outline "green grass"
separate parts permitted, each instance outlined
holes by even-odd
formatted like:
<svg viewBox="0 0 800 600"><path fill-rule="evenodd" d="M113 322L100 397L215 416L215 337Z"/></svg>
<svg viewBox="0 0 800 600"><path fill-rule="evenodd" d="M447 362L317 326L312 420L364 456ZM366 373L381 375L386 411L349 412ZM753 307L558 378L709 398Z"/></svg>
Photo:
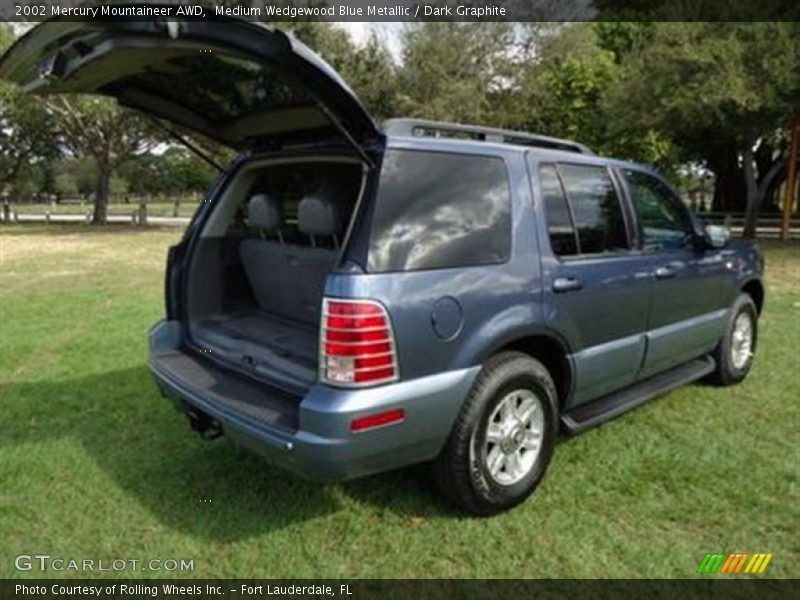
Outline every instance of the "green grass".
<svg viewBox="0 0 800 600"><path fill-rule="evenodd" d="M39 576L39 572L15 572L12 557L24 552L83 558L190 558L199 577L692 577L704 553L740 550L775 554L766 576L799 577L798 508L800 365L800 245L766 245L769 287L756 366L745 384L723 390L701 384L685 387L599 428L559 444L546 480L532 499L507 514L484 520L458 516L439 500L420 467L335 486L311 485L277 470L222 440L206 444L190 434L183 418L158 394L145 366L147 329L162 313L164 250L180 233L170 230L52 226L0 226L0 577ZM126 576L143 577L151 573L125 572Z"/></svg>

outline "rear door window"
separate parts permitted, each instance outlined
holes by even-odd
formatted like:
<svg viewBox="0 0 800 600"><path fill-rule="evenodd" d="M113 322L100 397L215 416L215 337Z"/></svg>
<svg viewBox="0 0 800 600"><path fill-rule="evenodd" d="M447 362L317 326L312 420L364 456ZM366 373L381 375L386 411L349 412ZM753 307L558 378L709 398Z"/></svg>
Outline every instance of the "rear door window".
<svg viewBox="0 0 800 600"><path fill-rule="evenodd" d="M570 256L578 253L577 238L569 206L555 166L551 164L544 164L539 169L539 177L541 193L546 217L549 237L552 251L557 256Z"/></svg>
<svg viewBox="0 0 800 600"><path fill-rule="evenodd" d="M509 181L505 164L501 158L420 151L390 150L384 156L369 245L368 270L374 272L407 271L502 263L509 259L511 245L511 214Z"/></svg>
<svg viewBox="0 0 800 600"><path fill-rule="evenodd" d="M597 254L624 250L629 248L624 216L619 197L607 170L597 166L570 164L559 164L558 169L567 195L578 236L578 252L582 254Z"/></svg>

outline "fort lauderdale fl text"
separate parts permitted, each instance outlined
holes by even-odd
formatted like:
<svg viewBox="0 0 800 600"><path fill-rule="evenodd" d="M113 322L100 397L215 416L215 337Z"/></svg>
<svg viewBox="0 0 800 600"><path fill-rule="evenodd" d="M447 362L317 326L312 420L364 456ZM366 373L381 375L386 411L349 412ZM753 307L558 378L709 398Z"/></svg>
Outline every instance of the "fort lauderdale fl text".
<svg viewBox="0 0 800 600"><path fill-rule="evenodd" d="M303 18L326 17L343 18L366 17L389 17L406 18L429 17L464 17L480 19L486 17L506 17L506 8L490 4L479 6L443 6L419 4L413 7L400 5L392 6L381 6L369 5L365 7L344 5L332 6L277 6L266 4L262 7L257 6L241 7L214 6L214 15L262 18ZM197 5L157 6L91 6L63 7L56 5L50 5L50 16L77 17L174 17L185 16L204 17L210 9ZM37 13L29 7L17 6L19 16L47 16L38 12L46 10L44 6L36 7Z"/></svg>
<svg viewBox="0 0 800 600"><path fill-rule="evenodd" d="M342 584L336 589L330 585L299 585L295 584L277 585L256 585L242 584L235 587L206 584L202 585L196 584L185 585L165 584L160 585L134 584L85 585L73 584L33 585L15 584L15 595L21 597L34 595L40 597L48 595L57 596L78 596L103 597L119 595L149 596L153 597L164 596L202 596L206 598L225 595L227 591L240 592L242 596L303 596L307 595L322 596L352 596L353 592L348 584Z"/></svg>

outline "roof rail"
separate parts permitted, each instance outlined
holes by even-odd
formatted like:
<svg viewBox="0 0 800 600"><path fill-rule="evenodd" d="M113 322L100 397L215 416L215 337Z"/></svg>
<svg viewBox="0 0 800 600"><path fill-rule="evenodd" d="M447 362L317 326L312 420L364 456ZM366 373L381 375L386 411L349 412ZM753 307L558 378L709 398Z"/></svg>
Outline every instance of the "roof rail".
<svg viewBox="0 0 800 600"><path fill-rule="evenodd" d="M384 132L388 135L437 137L463 139L537 147L594 155L593 151L585 145L573 141L517 131L420 119L397 118L385 121L382 126Z"/></svg>

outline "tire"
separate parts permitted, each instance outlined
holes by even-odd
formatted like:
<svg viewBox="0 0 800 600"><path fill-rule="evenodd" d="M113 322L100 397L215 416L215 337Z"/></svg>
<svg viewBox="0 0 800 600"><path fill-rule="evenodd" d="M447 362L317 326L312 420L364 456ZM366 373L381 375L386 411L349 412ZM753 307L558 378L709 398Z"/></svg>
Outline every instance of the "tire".
<svg viewBox="0 0 800 600"><path fill-rule="evenodd" d="M742 293L733 304L724 336L712 354L716 364L715 371L709 376L709 380L716 385L727 386L741 382L748 374L752 366L757 343L758 323L758 312L752 297L746 293ZM741 329L737 329L743 321L748 321L750 329L748 348L743 350L743 334ZM743 358L742 352L746 352L747 356Z"/></svg>
<svg viewBox="0 0 800 600"><path fill-rule="evenodd" d="M557 392L551 376L542 364L528 355L517 352L503 352L489 359L478 376L458 416L444 448L433 464L433 474L440 492L462 510L475 515L486 516L506 510L525 500L535 489L542 479L551 458L558 431L557 410Z"/></svg>

